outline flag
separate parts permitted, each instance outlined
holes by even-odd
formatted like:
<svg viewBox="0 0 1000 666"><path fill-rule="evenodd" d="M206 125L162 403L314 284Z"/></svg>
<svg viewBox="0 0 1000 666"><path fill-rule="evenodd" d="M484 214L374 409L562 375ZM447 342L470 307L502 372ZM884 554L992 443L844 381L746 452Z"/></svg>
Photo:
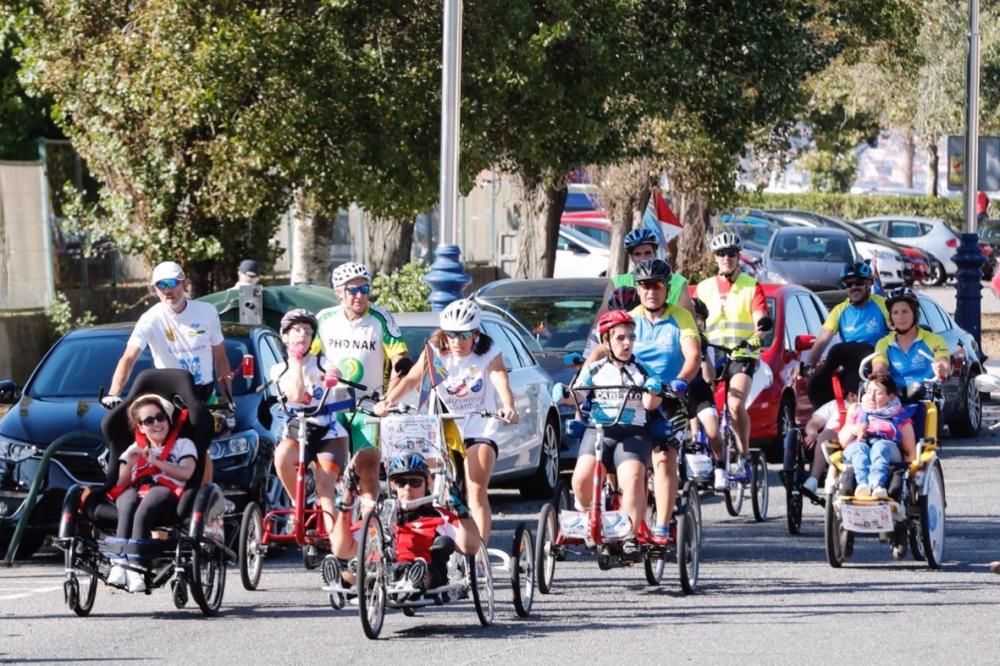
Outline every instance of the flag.
<svg viewBox="0 0 1000 666"><path fill-rule="evenodd" d="M879 274L875 257L873 256L869 262L871 266L873 280L872 293L884 297L886 293Z"/></svg>
<svg viewBox="0 0 1000 666"><path fill-rule="evenodd" d="M439 356L433 352L431 346L425 342L424 352L425 362L419 395L417 408L419 413L429 413L429 408L430 398L434 388L438 385L447 377L447 373Z"/></svg>
<svg viewBox="0 0 1000 666"><path fill-rule="evenodd" d="M653 187L643 218L643 225L655 233L659 241L660 249L659 255L662 255L667 242L676 236L682 231L683 227L680 221L661 194L658 188Z"/></svg>

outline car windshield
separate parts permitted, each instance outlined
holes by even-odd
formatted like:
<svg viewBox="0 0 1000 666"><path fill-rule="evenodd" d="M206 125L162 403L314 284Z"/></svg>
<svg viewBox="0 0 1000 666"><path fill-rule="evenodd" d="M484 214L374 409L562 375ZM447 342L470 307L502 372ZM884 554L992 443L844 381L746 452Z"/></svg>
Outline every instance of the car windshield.
<svg viewBox="0 0 1000 666"><path fill-rule="evenodd" d="M603 300L603 293L586 296L560 297L556 296L514 296L507 298L490 297L489 302L508 313L519 321L545 351L554 350L582 350L586 343L599 308Z"/></svg>
<svg viewBox="0 0 1000 666"><path fill-rule="evenodd" d="M401 336L407 346L408 352L408 356L415 362L423 350L424 346L437 327L433 326L401 326Z"/></svg>
<svg viewBox="0 0 1000 666"><path fill-rule="evenodd" d="M61 340L41 365L28 390L28 394L36 399L72 398L97 400L101 387L108 388L118 361L124 351L127 335L85 335ZM244 354L252 352L249 338L226 338L225 343L228 360L232 368L239 368ZM137 360L123 394L127 394L135 378L141 371L153 367L151 354L147 347ZM233 392L235 396L245 395L255 388L255 381L247 382L238 374L233 381Z"/></svg>
<svg viewBox="0 0 1000 666"><path fill-rule="evenodd" d="M843 264L852 261L850 246L846 237L803 233L796 233L782 234L775 238L771 250L772 258L779 261L831 262Z"/></svg>

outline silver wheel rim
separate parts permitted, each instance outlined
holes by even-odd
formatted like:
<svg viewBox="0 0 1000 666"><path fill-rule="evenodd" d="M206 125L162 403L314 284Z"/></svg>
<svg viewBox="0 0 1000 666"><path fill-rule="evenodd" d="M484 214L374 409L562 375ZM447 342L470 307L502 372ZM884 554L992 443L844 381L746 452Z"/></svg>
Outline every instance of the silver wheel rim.
<svg viewBox="0 0 1000 666"><path fill-rule="evenodd" d="M967 383L967 412L970 425L972 430L976 431L980 428L982 415L982 406L980 393L976 387L972 376Z"/></svg>
<svg viewBox="0 0 1000 666"><path fill-rule="evenodd" d="M520 576L522 603L526 608L530 607L534 591L534 573L533 569L534 555L529 532L526 528L522 534L518 561L514 564L518 569Z"/></svg>
<svg viewBox="0 0 1000 666"><path fill-rule="evenodd" d="M247 533L247 549L248 561L247 565L249 577L253 580L259 575L262 564L262 556L260 550L261 524L259 515L256 515Z"/></svg>
<svg viewBox="0 0 1000 666"><path fill-rule="evenodd" d="M546 423L543 440L543 444L542 455L545 456L544 465L546 480L550 488L555 488L558 482L558 444L554 429L551 423Z"/></svg>
<svg viewBox="0 0 1000 666"><path fill-rule="evenodd" d="M932 556L935 562L940 565L943 557L945 542L945 516L943 487L940 468L936 463L930 472L926 501L927 511L925 529L930 541L928 555Z"/></svg>

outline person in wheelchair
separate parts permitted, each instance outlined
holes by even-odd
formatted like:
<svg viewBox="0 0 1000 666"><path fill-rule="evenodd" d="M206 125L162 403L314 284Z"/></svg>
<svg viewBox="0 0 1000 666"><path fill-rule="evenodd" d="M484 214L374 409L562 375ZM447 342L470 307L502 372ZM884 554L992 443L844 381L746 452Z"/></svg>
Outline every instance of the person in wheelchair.
<svg viewBox="0 0 1000 666"><path fill-rule="evenodd" d="M464 554L474 555L480 548L480 536L475 522L470 516L468 509L455 491L449 497L450 509L428 504L400 512L394 530L394 542L397 564L402 565L397 572L397 581L408 581L416 588L422 591L442 586L448 582L447 564L455 549ZM411 453L390 459L387 469L387 477L397 498L402 504L428 496L431 477L427 461L418 453Z"/></svg>
<svg viewBox="0 0 1000 666"><path fill-rule="evenodd" d="M861 401L849 411L845 426L841 429L839 440L844 447L844 455L853 468L857 484L853 494L858 497L886 498L891 462L902 452L905 460L912 460L916 452L916 441L909 410L905 409L896 395L896 384L890 375L883 371L876 371L869 375Z"/></svg>

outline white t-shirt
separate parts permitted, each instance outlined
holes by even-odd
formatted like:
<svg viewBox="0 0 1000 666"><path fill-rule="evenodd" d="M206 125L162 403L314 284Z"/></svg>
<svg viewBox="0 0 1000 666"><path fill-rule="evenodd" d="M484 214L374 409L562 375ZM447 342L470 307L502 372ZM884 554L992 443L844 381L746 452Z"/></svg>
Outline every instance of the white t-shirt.
<svg viewBox="0 0 1000 666"><path fill-rule="evenodd" d="M300 403L289 399L286 404L289 408L300 409L315 406L316 401L320 400L325 392L324 379L325 374L318 361L317 357L309 355L302 369L303 379L306 391L311 397L308 403ZM329 439L348 436L346 432L335 419L326 413L307 418L307 422L328 428L328 433L323 439ZM287 362L281 362L271 367L269 380L277 382L288 366ZM327 404L347 397L347 390L337 387L327 401ZM294 437L298 433L289 433Z"/></svg>
<svg viewBox="0 0 1000 666"><path fill-rule="evenodd" d="M824 419L824 424L823 429L836 430L840 430L840 414L836 400L831 400L818 408L813 414ZM847 406L845 402L845 407Z"/></svg>
<svg viewBox="0 0 1000 666"><path fill-rule="evenodd" d="M645 426L646 422L646 410L642 403L642 392L634 392L626 398L627 392L622 389L600 389L601 386L632 386L641 387L644 380L651 375L651 371L635 359L631 362L620 367L607 358L583 367L573 388L581 388L596 387L591 393L591 416L597 422L606 424L615 422L620 408L623 412L618 422L621 425Z"/></svg>
<svg viewBox="0 0 1000 666"><path fill-rule="evenodd" d="M187 438L178 438L175 443L168 456L166 462L170 464L177 465L185 458L191 458L197 461L198 456L197 449L193 441ZM141 451L141 447L136 443L132 443L118 459L122 462L127 462L128 456L133 452ZM155 479L166 478L174 483L182 486L186 484L186 480L177 479L162 473L158 473L153 475ZM152 450L154 457L159 458L164 447L153 447Z"/></svg>
<svg viewBox="0 0 1000 666"><path fill-rule="evenodd" d="M484 418L476 412L486 410L495 411L498 405L497 394L490 378L488 369L492 361L501 354L499 346L494 343L484 355L472 353L462 358L449 353L441 355L432 349L432 354L438 357L447 375L436 387L436 393L451 414L471 414L460 426L464 438L492 438L499 429L499 421L495 418Z"/></svg>
<svg viewBox="0 0 1000 666"><path fill-rule="evenodd" d="M375 306L370 306L367 313L355 320L348 319L344 312L344 305L339 305L320 311L317 316L318 324L318 336L322 343L324 362L327 366L340 369L346 379L366 386L369 394L376 392L383 393L383 384L388 380L389 368L386 360L408 352L397 324L389 313Z"/></svg>
<svg viewBox="0 0 1000 666"><path fill-rule="evenodd" d="M177 368L187 370L192 376L196 385L211 384L214 379L214 362L212 348L223 343L223 338L220 319L217 310L210 304L188 299L184 310L178 314L162 303L158 303L145 312L138 321L127 343L141 351L149 346L155 368Z"/></svg>

